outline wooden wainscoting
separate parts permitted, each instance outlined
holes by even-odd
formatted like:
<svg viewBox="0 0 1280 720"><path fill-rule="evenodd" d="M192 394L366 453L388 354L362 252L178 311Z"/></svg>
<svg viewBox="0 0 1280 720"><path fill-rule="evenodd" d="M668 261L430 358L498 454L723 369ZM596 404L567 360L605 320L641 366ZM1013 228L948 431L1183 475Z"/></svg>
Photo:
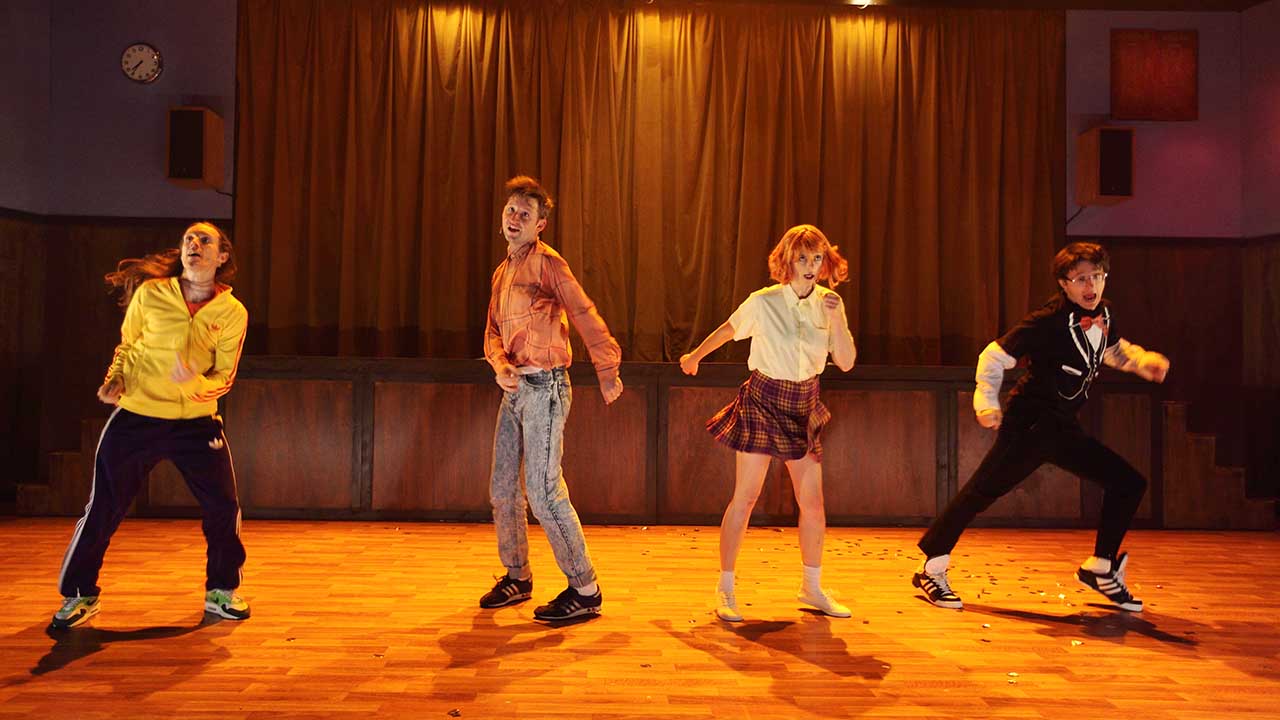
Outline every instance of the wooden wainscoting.
<svg viewBox="0 0 1280 720"><path fill-rule="evenodd" d="M246 516L264 518L488 520L488 490L494 423L501 395L486 364L477 360L246 357L223 411ZM706 418L732 400L747 370L740 364L706 364L697 378L684 376L674 364L626 363L621 371L628 389L614 405L605 406L591 366L579 363L570 374L576 388L566 434L563 467L577 510L587 523L717 524L734 488L734 453L716 443L704 430ZM996 436L972 420L972 369L860 367L853 373L824 375L822 397L834 415L824 434L824 485L828 521L834 525L924 525L969 478ZM1111 373L1094 391L1080 421L1151 480L1138 516L1139 527L1273 527L1272 503L1246 500L1242 478L1224 485L1219 478L1241 474L1238 469L1216 467L1206 438L1185 429L1185 411L1169 411L1160 387ZM1047 464L981 516L977 524L1004 526L1091 527L1097 522L1101 503L1100 488ZM80 452L57 453L44 505L29 505L31 512L76 514L86 496L98 423L86 421ZM154 517L198 512L179 474L162 465L137 503L140 512ZM784 464L774 461L752 518L757 524L794 524L797 510Z"/></svg>

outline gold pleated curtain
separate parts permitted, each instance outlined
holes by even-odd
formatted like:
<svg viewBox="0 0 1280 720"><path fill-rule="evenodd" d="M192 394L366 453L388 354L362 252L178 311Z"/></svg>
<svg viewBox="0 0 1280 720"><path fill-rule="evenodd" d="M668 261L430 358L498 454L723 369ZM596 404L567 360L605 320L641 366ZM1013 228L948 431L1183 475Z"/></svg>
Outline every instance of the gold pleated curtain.
<svg viewBox="0 0 1280 720"><path fill-rule="evenodd" d="M543 238L564 255L632 360L673 360L722 322L750 292L770 283L765 257L787 227L804 221L820 226L850 260L853 281L840 286L863 362L902 364L971 363L980 347L1052 290L1047 265L1062 236L1064 139L1064 18L1061 12L868 8L726 3L532 2L437 3L382 0L240 0L236 231L241 272L237 291L251 311L251 348L275 354L479 357L491 273L506 252L497 230L502 185L509 176L524 172L541 178L559 202ZM719 357L745 357L745 343L738 343Z"/></svg>

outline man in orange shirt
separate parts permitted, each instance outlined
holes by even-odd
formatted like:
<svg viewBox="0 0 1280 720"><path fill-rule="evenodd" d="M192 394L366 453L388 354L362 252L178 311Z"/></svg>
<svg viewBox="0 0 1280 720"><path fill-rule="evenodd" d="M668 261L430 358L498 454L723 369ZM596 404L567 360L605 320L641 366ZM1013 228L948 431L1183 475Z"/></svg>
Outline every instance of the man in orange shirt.
<svg viewBox="0 0 1280 720"><path fill-rule="evenodd" d="M532 575L528 560L526 498L547 536L559 567L570 585L549 603L534 609L535 619L554 621L600 613L602 596L588 553L579 518L571 502L561 469L564 427L573 395L567 371L572 359L567 330L571 320L591 355L606 405L615 401L624 389L619 377L620 349L592 302L573 275L563 257L538 238L555 203L538 181L521 175L506 182L507 201L500 217L500 233L508 242L508 255L493 274L485 341L485 357L495 371L495 379L504 391L497 419L490 490L500 558L508 571L480 601L481 608L498 608L531 598ZM524 493L519 483L522 455L525 473Z"/></svg>

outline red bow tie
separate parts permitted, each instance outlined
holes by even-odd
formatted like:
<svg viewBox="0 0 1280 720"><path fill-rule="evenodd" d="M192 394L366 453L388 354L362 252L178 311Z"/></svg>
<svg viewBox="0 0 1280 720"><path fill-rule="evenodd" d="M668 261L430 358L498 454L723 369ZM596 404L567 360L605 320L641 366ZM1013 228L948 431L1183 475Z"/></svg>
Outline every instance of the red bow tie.
<svg viewBox="0 0 1280 720"><path fill-rule="evenodd" d="M1084 331L1088 331L1094 324L1098 325L1105 335L1108 330L1108 324L1104 314L1100 314L1092 317L1086 316L1079 319L1078 326Z"/></svg>

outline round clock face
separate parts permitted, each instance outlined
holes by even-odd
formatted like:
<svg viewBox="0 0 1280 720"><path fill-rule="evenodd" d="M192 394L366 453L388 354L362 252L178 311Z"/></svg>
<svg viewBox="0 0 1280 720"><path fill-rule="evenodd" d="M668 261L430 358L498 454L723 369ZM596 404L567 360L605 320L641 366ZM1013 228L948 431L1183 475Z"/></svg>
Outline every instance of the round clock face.
<svg viewBox="0 0 1280 720"><path fill-rule="evenodd" d="M121 55L121 68L126 77L140 83L150 83L157 79L163 70L162 56L157 49L146 43L134 43L126 48Z"/></svg>

